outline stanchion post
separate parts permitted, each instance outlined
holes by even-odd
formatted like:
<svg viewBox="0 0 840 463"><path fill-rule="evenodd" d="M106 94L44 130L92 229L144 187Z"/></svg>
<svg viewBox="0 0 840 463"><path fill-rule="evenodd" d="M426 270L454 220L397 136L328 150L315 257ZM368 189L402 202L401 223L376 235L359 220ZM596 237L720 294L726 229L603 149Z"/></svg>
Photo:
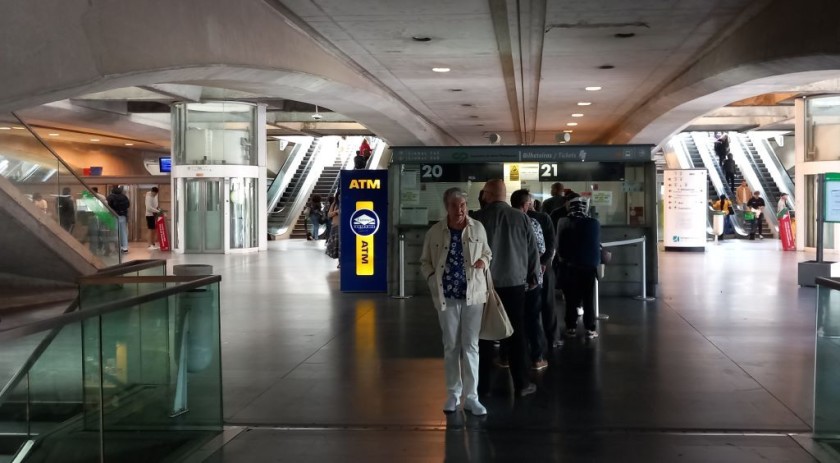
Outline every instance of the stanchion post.
<svg viewBox="0 0 840 463"><path fill-rule="evenodd" d="M412 296L405 296L405 234L401 232L398 236L398 261L399 259L398 268L398 295L393 297L397 299L407 299Z"/></svg>
<svg viewBox="0 0 840 463"><path fill-rule="evenodd" d="M609 315L605 314L600 314L600 306L599 301L600 299L599 280L596 276L594 287L594 313L597 320L609 320Z"/></svg>
<svg viewBox="0 0 840 463"><path fill-rule="evenodd" d="M636 297L637 300L648 301L652 301L656 298L647 296L647 284L646 257L646 238L641 241L641 268L642 276L641 281L642 287L641 296Z"/></svg>

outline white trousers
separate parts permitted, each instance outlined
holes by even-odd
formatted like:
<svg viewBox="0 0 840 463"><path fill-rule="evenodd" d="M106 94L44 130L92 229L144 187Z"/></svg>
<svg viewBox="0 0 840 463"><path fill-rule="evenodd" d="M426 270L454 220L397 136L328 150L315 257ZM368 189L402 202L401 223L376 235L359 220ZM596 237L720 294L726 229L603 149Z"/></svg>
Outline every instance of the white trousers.
<svg viewBox="0 0 840 463"><path fill-rule="evenodd" d="M460 398L464 392L468 399L477 399L478 369L479 358L478 347L478 337L481 325L484 304L467 306L465 300L446 298L446 310L438 312L442 333L444 352L445 380L448 394L453 397Z"/></svg>

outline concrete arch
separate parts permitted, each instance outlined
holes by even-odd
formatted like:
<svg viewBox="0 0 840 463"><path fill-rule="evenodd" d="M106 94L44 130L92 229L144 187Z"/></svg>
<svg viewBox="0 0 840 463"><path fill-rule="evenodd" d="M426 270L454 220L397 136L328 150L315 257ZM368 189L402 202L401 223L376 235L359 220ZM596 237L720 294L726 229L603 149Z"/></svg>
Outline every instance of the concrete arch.
<svg viewBox="0 0 840 463"><path fill-rule="evenodd" d="M721 38L682 72L656 91L626 119L606 132L600 141L610 143L642 142L657 144L676 132L693 119L713 109L743 98L836 77L840 74L840 3L833 0L773 0L765 7Z"/></svg>
<svg viewBox="0 0 840 463"><path fill-rule="evenodd" d="M89 93L127 86L163 83L187 83L218 86L304 101L325 106L354 118L393 144L452 144L453 140L442 130L424 118L396 95L388 91L363 69L309 35L267 1L184 0L177 2L162 0L47 0L39 3L16 0L7 10L12 13L0 17L0 33L4 38L0 43L0 111L14 110Z"/></svg>

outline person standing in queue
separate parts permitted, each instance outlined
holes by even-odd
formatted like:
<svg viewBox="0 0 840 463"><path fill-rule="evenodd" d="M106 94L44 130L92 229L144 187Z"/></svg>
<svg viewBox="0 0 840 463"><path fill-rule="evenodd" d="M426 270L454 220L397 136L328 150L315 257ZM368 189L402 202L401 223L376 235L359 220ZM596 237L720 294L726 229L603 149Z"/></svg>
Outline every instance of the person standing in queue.
<svg viewBox="0 0 840 463"><path fill-rule="evenodd" d="M551 212L550 216L553 223L556 224L564 217L568 216L569 212L569 202L576 198L580 198L579 194L570 189L569 189L564 192L562 199L562 205Z"/></svg>
<svg viewBox="0 0 840 463"><path fill-rule="evenodd" d="M540 256L540 263L543 270L543 276L541 288L541 301L540 308L541 318L546 344L546 349L558 347L562 344L558 335L558 326L555 308L555 277L552 263L556 253L556 229L549 215L538 211L533 195L530 196L534 206L527 211L528 216L538 221L545 240L545 245L548 252ZM547 350L542 355L547 356Z"/></svg>
<svg viewBox="0 0 840 463"><path fill-rule="evenodd" d="M586 198L575 198L568 203L569 208L568 223L562 228L558 228L558 252L562 261L563 287L566 303L566 312L565 319L567 337L575 337L577 333L578 307L583 306L583 320L587 338L592 339L598 337L594 308L594 292L598 266L601 262L600 223L595 219L588 216L588 206Z"/></svg>
<svg viewBox="0 0 840 463"><path fill-rule="evenodd" d="M446 218L430 228L425 237L421 258L421 271L426 277L442 330L447 398L443 407L444 413L451 413L457 410L463 393L465 397L464 409L475 415L486 415L486 408L480 403L478 395L479 360L479 336L484 305L487 301L488 289L485 271L490 265L492 255L483 224L467 216L466 194L458 188L450 188L444 193L443 200L447 214Z"/></svg>
<svg viewBox="0 0 840 463"><path fill-rule="evenodd" d="M547 256L554 254L548 250L540 222L535 218L528 216L537 244L537 248L540 255L540 267L537 288L526 290L525 315L525 327L532 369L537 371L541 371L547 368L549 363L545 360L546 342L540 320L541 316L543 273L546 267L543 263ZM514 192L510 199L511 206L527 214L533 203L530 193L526 188Z"/></svg>
<svg viewBox="0 0 840 463"><path fill-rule="evenodd" d="M156 217L161 213L158 196L159 191L158 187L154 187L149 191L145 193L145 216L147 225L148 233L149 250L153 250L160 249L157 243Z"/></svg>
<svg viewBox="0 0 840 463"><path fill-rule="evenodd" d="M551 185L550 194L551 196L543 202L541 212L549 215L556 209L564 206L565 200L563 196L565 192L563 183L559 182L556 182Z"/></svg>
<svg viewBox="0 0 840 463"><path fill-rule="evenodd" d="M130 205L130 201L124 193L123 187L119 186L115 186L112 190L111 194L107 197L108 206L117 214L118 221L120 248L121 252L126 253L129 251L128 246L128 237L127 218Z"/></svg>
<svg viewBox="0 0 840 463"><path fill-rule="evenodd" d="M493 258L490 268L496 291L504 307L514 331L512 336L502 341L502 346L509 354L510 371L512 376L515 393L520 396L526 396L536 391L536 385L530 382L528 375L527 343L524 332L525 289L536 289L539 270L539 256L535 237L528 218L524 213L509 206L506 202L506 188L503 180L495 179L487 182L484 187L485 207L475 213L475 218L484 225ZM479 344L480 357L479 370L479 394L489 393L489 378L493 363L493 342L481 340Z"/></svg>

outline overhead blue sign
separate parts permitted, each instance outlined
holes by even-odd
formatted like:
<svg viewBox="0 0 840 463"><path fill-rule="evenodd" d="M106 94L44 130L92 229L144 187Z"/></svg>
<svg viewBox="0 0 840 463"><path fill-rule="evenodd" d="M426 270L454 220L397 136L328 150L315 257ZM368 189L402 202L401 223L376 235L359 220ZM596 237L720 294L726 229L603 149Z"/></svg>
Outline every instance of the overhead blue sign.
<svg viewBox="0 0 840 463"><path fill-rule="evenodd" d="M388 207L387 170L346 170L340 172L340 225L340 289L345 292L387 292L387 213Z"/></svg>

